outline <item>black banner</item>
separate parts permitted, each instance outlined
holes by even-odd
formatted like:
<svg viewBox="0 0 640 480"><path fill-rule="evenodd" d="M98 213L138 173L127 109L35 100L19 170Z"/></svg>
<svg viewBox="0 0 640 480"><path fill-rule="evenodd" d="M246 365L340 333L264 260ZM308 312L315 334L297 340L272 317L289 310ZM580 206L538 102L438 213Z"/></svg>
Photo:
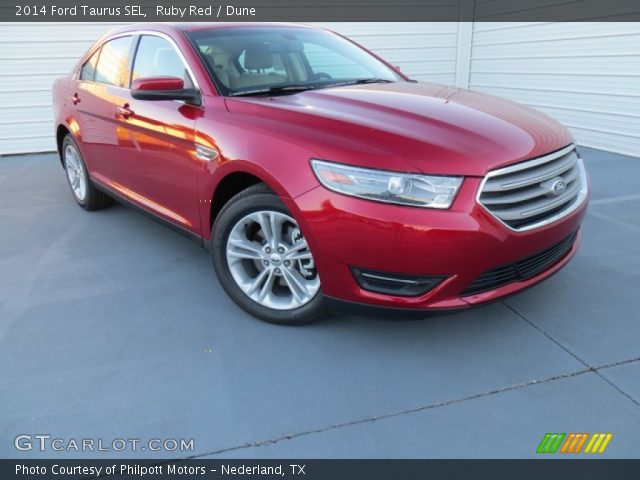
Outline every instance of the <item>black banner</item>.
<svg viewBox="0 0 640 480"><path fill-rule="evenodd" d="M186 0L179 1L162 0L0 0L0 22L83 22L94 21L142 22L157 21L170 22L193 21L216 22L251 21L340 21L374 22L379 21L640 21L640 2L636 0L402 0L398 1L386 0Z"/></svg>
<svg viewBox="0 0 640 480"><path fill-rule="evenodd" d="M97 478L130 479L203 479L210 480L228 478L319 480L401 480L424 479L446 480L469 479L560 479L637 480L640 476L640 460L567 460L563 459L517 460L245 460L211 460L190 459L180 460L0 460L0 479L52 479L67 480Z"/></svg>

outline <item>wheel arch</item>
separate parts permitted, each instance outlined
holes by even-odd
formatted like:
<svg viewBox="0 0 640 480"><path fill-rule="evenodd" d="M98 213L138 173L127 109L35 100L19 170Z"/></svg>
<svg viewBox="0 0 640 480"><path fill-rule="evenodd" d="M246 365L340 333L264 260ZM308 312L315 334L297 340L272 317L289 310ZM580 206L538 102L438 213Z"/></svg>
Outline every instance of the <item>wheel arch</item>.
<svg viewBox="0 0 640 480"><path fill-rule="evenodd" d="M64 139L67 134L71 134L71 132L67 126L63 124L58 124L56 131L56 143L60 161L64 168L64 164L62 156L62 146Z"/></svg>
<svg viewBox="0 0 640 480"><path fill-rule="evenodd" d="M250 172L246 170L236 170L225 173L217 183L214 189L210 200L209 223L208 227L210 232L218 215L224 206L237 194L253 185L260 183L264 184L273 192L277 194L277 189L275 188L261 176L256 175L255 172Z"/></svg>

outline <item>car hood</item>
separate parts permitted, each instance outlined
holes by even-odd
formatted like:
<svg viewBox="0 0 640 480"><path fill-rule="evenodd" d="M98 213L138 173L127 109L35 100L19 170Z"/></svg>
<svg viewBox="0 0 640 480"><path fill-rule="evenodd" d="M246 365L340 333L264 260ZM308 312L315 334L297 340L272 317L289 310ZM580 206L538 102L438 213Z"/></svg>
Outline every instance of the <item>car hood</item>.
<svg viewBox="0 0 640 480"><path fill-rule="evenodd" d="M435 174L483 175L489 170L548 153L566 146L574 140L568 130L551 118L530 108L507 100L476 92L432 84L401 82L395 83L336 87L270 97L228 97L227 102L228 111L259 119L263 127L271 128L279 135L288 134L298 143L306 140L315 157L376 168L399 169Z"/></svg>

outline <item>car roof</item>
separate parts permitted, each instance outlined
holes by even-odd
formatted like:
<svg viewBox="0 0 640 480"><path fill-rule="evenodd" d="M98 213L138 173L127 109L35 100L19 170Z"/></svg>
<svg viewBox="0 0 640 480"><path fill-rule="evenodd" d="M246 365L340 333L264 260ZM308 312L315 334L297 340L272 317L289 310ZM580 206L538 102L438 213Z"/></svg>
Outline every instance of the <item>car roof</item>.
<svg viewBox="0 0 640 480"><path fill-rule="evenodd" d="M195 23L180 23L174 24L176 27L184 31L194 31L221 28L245 28L284 27L307 28L311 29L318 28L307 25L295 23L275 22L235 22L213 23L197 22Z"/></svg>
<svg viewBox="0 0 640 480"><path fill-rule="evenodd" d="M227 22L205 23L178 22L168 23L148 22L150 23L142 23L126 25L117 27L110 31L108 35L130 32L143 31L157 31L167 33L176 33L180 31L187 32L191 32L212 29L256 28L274 27L281 28L297 28L318 29L318 27L295 23L289 23L275 22L271 23L263 22Z"/></svg>

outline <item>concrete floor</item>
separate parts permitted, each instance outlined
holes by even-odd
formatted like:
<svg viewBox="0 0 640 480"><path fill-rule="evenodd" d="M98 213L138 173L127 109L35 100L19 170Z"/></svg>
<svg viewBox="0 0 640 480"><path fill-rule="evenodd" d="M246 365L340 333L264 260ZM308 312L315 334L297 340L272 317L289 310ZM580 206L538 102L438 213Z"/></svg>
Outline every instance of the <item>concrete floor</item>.
<svg viewBox="0 0 640 480"><path fill-rule="evenodd" d="M216 280L207 254L186 238L128 208L117 206L95 213L84 212L74 203L54 154L0 158L0 458L74 457L74 452L15 451L12 439L18 434L48 433L67 439L163 438L194 439L194 452L137 452L78 454L105 458L130 456L281 457L532 457L545 432L610 432L615 434L604 456L640 458L640 160L584 148L583 153L592 177L594 198L584 225L584 243L578 255L565 269L545 283L506 301L463 313L419 321L394 321L336 316L304 328L283 328L256 321L236 307L225 295Z"/></svg>

